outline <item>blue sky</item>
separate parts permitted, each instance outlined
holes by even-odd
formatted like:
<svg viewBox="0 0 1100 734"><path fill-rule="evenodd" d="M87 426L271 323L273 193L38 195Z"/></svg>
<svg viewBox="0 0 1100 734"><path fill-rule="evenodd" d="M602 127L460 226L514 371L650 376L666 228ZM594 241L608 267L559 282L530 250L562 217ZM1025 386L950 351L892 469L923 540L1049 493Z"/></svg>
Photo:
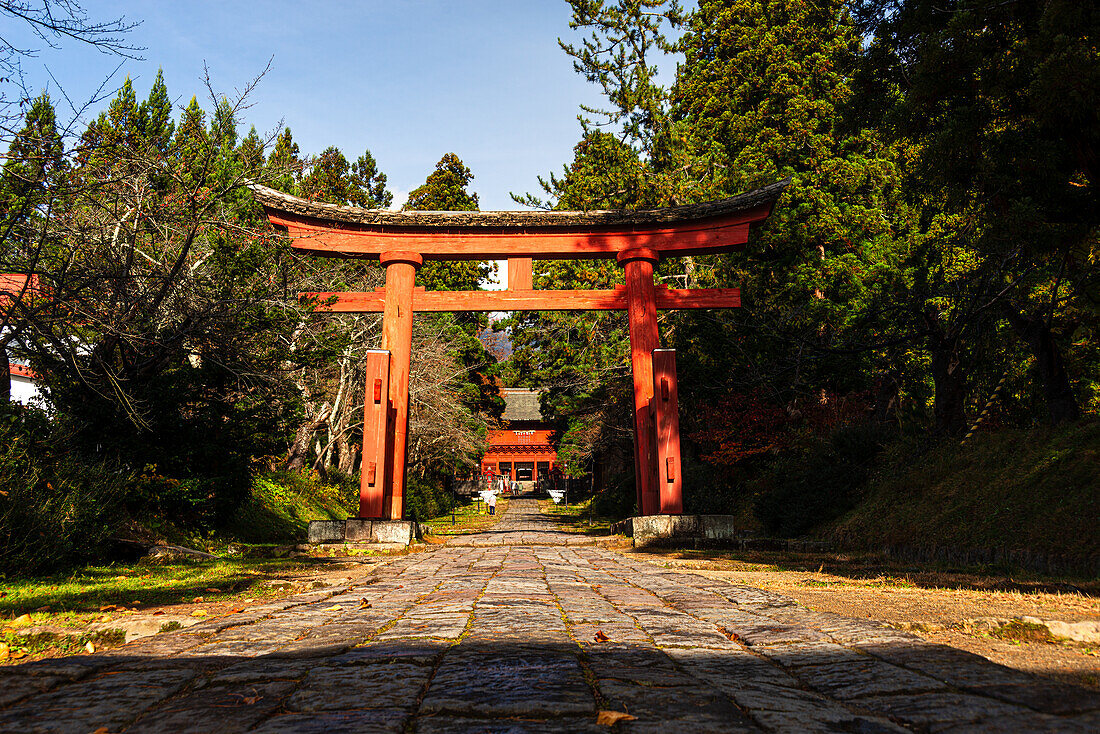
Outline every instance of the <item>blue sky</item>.
<svg viewBox="0 0 1100 734"><path fill-rule="evenodd" d="M149 2L98 0L84 4L94 18L125 16L142 24L129 34L145 61L124 61L112 89L129 73L141 99L161 66L171 95L182 106L195 94L206 109L212 109L201 80L205 61L217 91L233 95L272 60L271 69L252 96L242 133L253 123L263 135L285 121L304 153L316 153L335 144L352 160L369 147L399 200L425 179L444 152L456 152L473 171L482 209L516 209L508 193L537 192L536 176L556 171L572 158L572 146L579 140L578 104L600 105L598 91L573 71L571 61L558 47L557 38L580 40L569 28L570 10L565 0L406 0L343 2L260 0L252 2ZM120 61L68 40L60 50L45 49L24 65L31 88L53 87L46 66L71 98L85 100Z"/></svg>

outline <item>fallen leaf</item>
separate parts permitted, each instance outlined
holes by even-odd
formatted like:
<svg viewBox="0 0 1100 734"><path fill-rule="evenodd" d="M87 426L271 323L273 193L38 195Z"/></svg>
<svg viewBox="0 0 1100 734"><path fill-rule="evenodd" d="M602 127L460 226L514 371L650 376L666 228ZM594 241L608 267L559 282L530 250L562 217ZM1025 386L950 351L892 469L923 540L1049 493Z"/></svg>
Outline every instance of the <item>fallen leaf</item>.
<svg viewBox="0 0 1100 734"><path fill-rule="evenodd" d="M99 611L103 612L110 611L114 611L118 609L117 605L113 604L109 604L100 606Z"/></svg>
<svg viewBox="0 0 1100 734"><path fill-rule="evenodd" d="M262 700L263 696L256 696L242 697L241 700L242 704L247 705L252 705Z"/></svg>
<svg viewBox="0 0 1100 734"><path fill-rule="evenodd" d="M199 609L192 612L191 616L196 617L203 617L207 616L207 611Z"/></svg>
<svg viewBox="0 0 1100 734"><path fill-rule="evenodd" d="M231 614L243 613L245 610L245 608L234 608L229 611L230 615Z"/></svg>
<svg viewBox="0 0 1100 734"><path fill-rule="evenodd" d="M97 650L94 645L91 641L88 641L84 647L85 652L89 653L93 653Z"/></svg>
<svg viewBox="0 0 1100 734"><path fill-rule="evenodd" d="M17 627L30 626L34 622L29 614L23 614L8 622L6 626L13 627Z"/></svg>
<svg viewBox="0 0 1100 734"><path fill-rule="evenodd" d="M597 725L607 726L611 726L620 721L627 721L636 720L635 716L622 712L607 710L603 710L598 712Z"/></svg>
<svg viewBox="0 0 1100 734"><path fill-rule="evenodd" d="M19 659L26 657L28 653L24 651L14 651L10 653L10 659L14 660Z"/></svg>
<svg viewBox="0 0 1100 734"><path fill-rule="evenodd" d="M205 588L205 591L209 593L221 593L219 588Z"/></svg>
<svg viewBox="0 0 1100 734"><path fill-rule="evenodd" d="M252 603L256 601L256 599L252 598L247 598L241 601L243 601L243 603Z"/></svg>
<svg viewBox="0 0 1100 734"><path fill-rule="evenodd" d="M151 613L155 616L158 615L164 615L166 611L161 610L157 610Z"/></svg>
<svg viewBox="0 0 1100 734"><path fill-rule="evenodd" d="M371 604L368 600L364 598L363 600L362 598L359 604L359 608L370 608Z"/></svg>
<svg viewBox="0 0 1100 734"><path fill-rule="evenodd" d="M193 598L192 603L203 603L204 601L204 597L200 596Z"/></svg>
<svg viewBox="0 0 1100 734"><path fill-rule="evenodd" d="M321 610L324 611L342 611L343 608L339 605L334 605Z"/></svg>
<svg viewBox="0 0 1100 734"><path fill-rule="evenodd" d="M10 652L10 647L5 643L0 642L0 661L8 659Z"/></svg>
<svg viewBox="0 0 1100 734"><path fill-rule="evenodd" d="M108 727L101 727L97 729L91 734L110 734Z"/></svg>
<svg viewBox="0 0 1100 734"><path fill-rule="evenodd" d="M597 642L607 642L610 638L599 629L594 636L594 640Z"/></svg>
<svg viewBox="0 0 1100 734"><path fill-rule="evenodd" d="M130 603L133 605L141 605L144 603L140 600L134 600Z"/></svg>
<svg viewBox="0 0 1100 734"><path fill-rule="evenodd" d="M113 618L110 615L106 614L101 617L100 617L98 621L102 623L110 622Z"/></svg>

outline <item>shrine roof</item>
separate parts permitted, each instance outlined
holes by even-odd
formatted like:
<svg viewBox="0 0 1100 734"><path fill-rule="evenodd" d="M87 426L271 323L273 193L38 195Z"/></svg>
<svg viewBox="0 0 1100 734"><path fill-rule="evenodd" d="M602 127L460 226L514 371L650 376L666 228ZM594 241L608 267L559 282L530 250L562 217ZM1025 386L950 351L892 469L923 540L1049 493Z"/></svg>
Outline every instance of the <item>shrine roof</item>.
<svg viewBox="0 0 1100 734"><path fill-rule="evenodd" d="M335 223L365 226L454 229L459 228L542 228L572 230L580 228L613 226L642 227L654 225L672 225L719 217L725 217L773 205L791 180L787 179L752 191L716 201L648 210L532 211L396 211L345 206L311 201L287 194L257 183L250 183L249 187L257 200L269 213L280 212Z"/></svg>
<svg viewBox="0 0 1100 734"><path fill-rule="evenodd" d="M539 397L542 391L537 389L515 388L505 388L501 391L506 407L502 417L503 421L542 421L542 417Z"/></svg>

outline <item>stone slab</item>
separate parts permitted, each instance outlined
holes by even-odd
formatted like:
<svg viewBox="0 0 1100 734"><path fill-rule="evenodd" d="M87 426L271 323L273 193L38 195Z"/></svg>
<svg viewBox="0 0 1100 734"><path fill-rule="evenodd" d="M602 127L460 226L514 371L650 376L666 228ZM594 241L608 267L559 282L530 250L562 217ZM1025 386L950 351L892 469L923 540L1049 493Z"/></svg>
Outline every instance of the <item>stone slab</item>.
<svg viewBox="0 0 1100 734"><path fill-rule="evenodd" d="M310 521L308 531L308 543L315 545L339 544L344 543L360 545L365 544L389 547L405 547L421 536L421 530L418 523L411 521L396 521L369 519L350 518L345 520Z"/></svg>
<svg viewBox="0 0 1100 734"><path fill-rule="evenodd" d="M646 547L674 546L688 544L698 547L736 544L746 531L738 527L737 517L729 515L654 515L634 517L617 524L612 531L624 532L632 537L634 546L639 548Z"/></svg>
<svg viewBox="0 0 1100 734"><path fill-rule="evenodd" d="M345 534L345 521L339 520L329 520L325 521L310 521L308 529L308 543L315 544L330 542L338 542L344 540Z"/></svg>

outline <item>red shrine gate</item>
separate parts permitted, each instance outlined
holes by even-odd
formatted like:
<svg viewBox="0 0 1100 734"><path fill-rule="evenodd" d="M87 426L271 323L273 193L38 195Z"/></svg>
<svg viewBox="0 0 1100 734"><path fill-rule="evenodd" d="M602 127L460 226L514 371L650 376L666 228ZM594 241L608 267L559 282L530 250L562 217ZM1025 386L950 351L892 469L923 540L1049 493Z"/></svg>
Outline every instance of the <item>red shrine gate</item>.
<svg viewBox="0 0 1100 734"><path fill-rule="evenodd" d="M368 353L359 518L403 520L409 385L413 311L493 311L626 310L628 314L634 391L635 470L639 512L644 515L682 513L682 497L674 351L660 350L656 314L659 309L727 308L740 306L740 289L670 289L654 285L654 268L660 257L710 254L740 249L747 243L750 227L766 220L786 181L717 202L643 211L539 212L391 212L311 202L258 185L251 187L273 225L289 233L295 249L319 256L376 259L386 268L386 286L373 292L302 294L320 299L321 311L337 313L383 312L382 348ZM425 260L508 260L508 290L502 291L430 292L414 287L415 273ZM533 290L532 259L589 259L614 257L624 269L625 285L611 290Z"/></svg>

